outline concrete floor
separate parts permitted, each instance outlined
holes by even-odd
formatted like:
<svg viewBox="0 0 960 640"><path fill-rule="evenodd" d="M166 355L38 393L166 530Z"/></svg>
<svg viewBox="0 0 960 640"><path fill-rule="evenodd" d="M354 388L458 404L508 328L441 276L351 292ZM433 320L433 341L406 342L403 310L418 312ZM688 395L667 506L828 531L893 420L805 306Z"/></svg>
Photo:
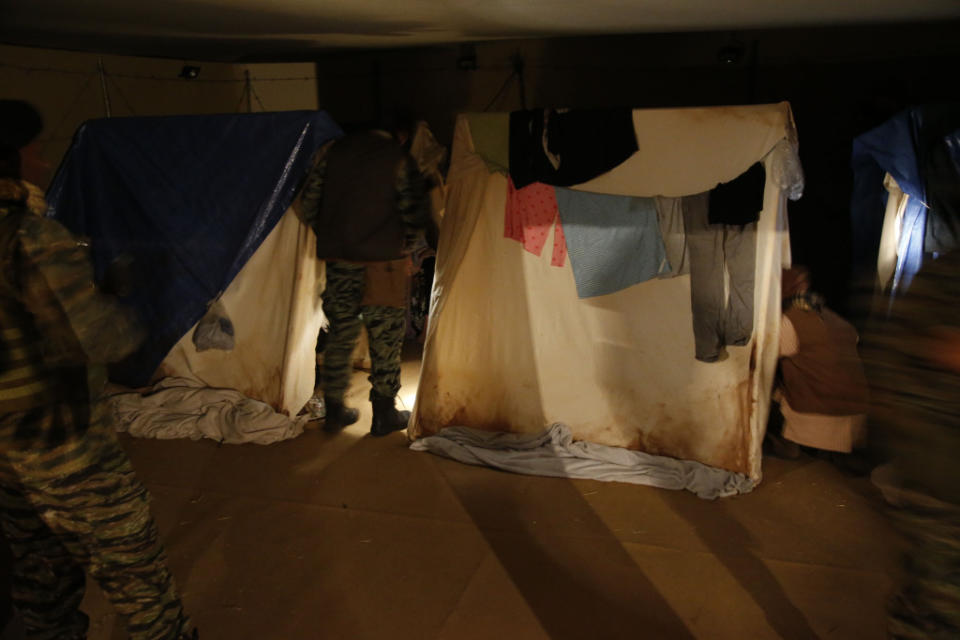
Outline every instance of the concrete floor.
<svg viewBox="0 0 960 640"><path fill-rule="evenodd" d="M401 639L730 638L885 638L884 602L896 579L899 541L884 519L878 494L866 479L847 477L826 462L808 457L797 461L765 460L764 481L752 494L708 503L688 493L619 484L519 476L465 465L409 450L404 433L377 439L364 435L371 421L365 376L358 372L350 402L362 409L361 421L335 437L313 429L295 440L273 445L218 446L215 442L123 440L139 474L154 495L154 512L186 605L206 640ZM115 640L126 637L99 590L91 584L84 606L92 617L90 640ZM405 363L403 398L409 399L416 381L418 362Z"/></svg>

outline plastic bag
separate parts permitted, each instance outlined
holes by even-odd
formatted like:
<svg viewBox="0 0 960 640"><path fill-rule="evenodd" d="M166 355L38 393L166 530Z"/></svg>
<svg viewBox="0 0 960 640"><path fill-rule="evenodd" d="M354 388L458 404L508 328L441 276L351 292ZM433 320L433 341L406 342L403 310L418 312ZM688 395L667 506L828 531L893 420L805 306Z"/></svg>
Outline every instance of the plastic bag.
<svg viewBox="0 0 960 640"><path fill-rule="evenodd" d="M776 185L784 190L791 201L799 200L802 196L805 185L805 179L796 144L785 139L778 142L769 153L767 159L767 169Z"/></svg>
<svg viewBox="0 0 960 640"><path fill-rule="evenodd" d="M318 420L325 417L325 405L322 398L315 396L309 399L302 412L307 414L310 416L310 420Z"/></svg>
<svg viewBox="0 0 960 640"><path fill-rule="evenodd" d="M194 344L198 352L210 349L216 349L228 351L234 349L234 327L226 312L224 305L217 299L209 307L206 313L198 323L192 338Z"/></svg>

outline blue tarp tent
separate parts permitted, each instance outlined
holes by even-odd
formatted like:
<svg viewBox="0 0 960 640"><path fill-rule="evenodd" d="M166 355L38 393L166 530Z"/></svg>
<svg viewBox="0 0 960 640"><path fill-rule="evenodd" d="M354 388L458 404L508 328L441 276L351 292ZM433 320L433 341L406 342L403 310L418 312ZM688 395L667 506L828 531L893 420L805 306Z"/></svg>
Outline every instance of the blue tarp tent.
<svg viewBox="0 0 960 640"><path fill-rule="evenodd" d="M90 239L97 276L123 252L134 256L139 279L137 291L129 298L149 328L149 337L140 350L112 372L117 381L130 386L146 385L170 349L204 314L209 303L222 293L290 206L315 150L342 132L325 112L298 111L271 113L104 119L88 122L80 128L47 194L51 214L74 232Z"/></svg>
<svg viewBox="0 0 960 640"><path fill-rule="evenodd" d="M908 108L878 127L856 138L853 143L851 162L854 174L851 214L853 226L853 259L855 268L861 273L875 273L888 192L883 187L884 174L889 174L908 198L900 225L896 265L889 293L895 295L906 290L927 256L955 248L960 240L960 221L958 217L958 199L960 180L960 106L947 104Z"/></svg>

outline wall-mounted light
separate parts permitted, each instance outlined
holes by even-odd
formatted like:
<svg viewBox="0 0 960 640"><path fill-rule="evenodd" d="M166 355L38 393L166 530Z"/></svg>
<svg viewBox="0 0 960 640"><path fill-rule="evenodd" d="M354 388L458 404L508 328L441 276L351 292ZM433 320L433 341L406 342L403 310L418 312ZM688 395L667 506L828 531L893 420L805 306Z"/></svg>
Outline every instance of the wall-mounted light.
<svg viewBox="0 0 960 640"><path fill-rule="evenodd" d="M476 51L473 45L469 45L465 44L460 46L460 53L457 62L457 67L459 70L470 71L477 69L477 62Z"/></svg>
<svg viewBox="0 0 960 640"><path fill-rule="evenodd" d="M737 44L724 46L718 50L718 60L725 65L732 65L737 64L742 60L744 52L743 47Z"/></svg>
<svg viewBox="0 0 960 640"><path fill-rule="evenodd" d="M198 66L184 65L177 77L187 80L191 80L196 78L199 76L201 68Z"/></svg>
<svg viewBox="0 0 960 640"><path fill-rule="evenodd" d="M726 65L736 65L744 61L745 47L735 32L731 32L726 39L726 43L721 46L717 52L717 58L720 63Z"/></svg>

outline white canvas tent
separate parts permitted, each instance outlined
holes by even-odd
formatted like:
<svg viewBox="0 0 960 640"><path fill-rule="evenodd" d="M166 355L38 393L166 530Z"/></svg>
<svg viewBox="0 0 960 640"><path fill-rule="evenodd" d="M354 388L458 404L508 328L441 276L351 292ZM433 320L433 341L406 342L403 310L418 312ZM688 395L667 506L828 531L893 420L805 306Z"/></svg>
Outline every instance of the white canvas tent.
<svg viewBox="0 0 960 640"><path fill-rule="evenodd" d="M111 372L116 383L139 389L156 384L147 394L119 392L112 397L119 428L150 437L209 437L231 442L269 442L299 434L303 421L295 419L314 392L317 337L323 317L319 298L324 270L316 255L316 237L289 206L317 148L341 134L339 128L325 112L305 111L92 120L81 128L49 191L52 212L71 229L92 238L94 263L107 266L123 256L132 256L140 282L128 302L142 318L148 336L139 349ZM196 328L211 304L233 325L218 335L231 340L199 340Z"/></svg>
<svg viewBox="0 0 960 640"><path fill-rule="evenodd" d="M234 327L235 341L232 350L208 349L199 352L193 341L196 324L175 344L157 370L154 389L148 393L117 393L109 401L118 429L142 437L166 438L209 438L230 443L252 442L267 444L301 435L307 417L297 415L314 393L317 337L323 318L319 294L323 286L323 262L316 257L316 237L312 230L302 223L290 207L227 288L219 300Z"/></svg>
<svg viewBox="0 0 960 640"><path fill-rule="evenodd" d="M433 301L416 404L410 430L412 438L429 436L452 424L499 432L535 433L558 421L570 426L574 439L695 461L760 479L761 447L776 364L779 337L781 268L790 264L786 211L787 191L800 176L787 176L771 151L782 141L796 141L790 106L782 104L736 107L638 110L633 113L639 151L614 170L574 188L592 192L636 196L681 196L699 193L737 177L757 161L766 161L766 186L757 231L753 338L743 347L728 347L729 358L711 364L695 360L689 276L652 280L604 297L578 299L569 263L562 268L551 267L549 255L537 257L503 236L507 176L491 171L476 150L468 116L458 117L448 180L448 197L437 262Z"/></svg>
<svg viewBox="0 0 960 640"><path fill-rule="evenodd" d="M158 378L171 376L194 379L210 387L235 389L247 396L262 401L288 416L295 416L314 393L317 338L323 318L319 293L322 289L323 262L316 257L316 237L312 230L301 222L290 207L233 281L220 299L235 329L236 341L231 351L212 349L198 351L192 339L194 328L187 332L172 349L159 367Z"/></svg>
<svg viewBox="0 0 960 640"><path fill-rule="evenodd" d="M315 387L316 341L324 320L320 295L324 287L324 262L316 257L316 235L300 221L291 206L220 298L234 325L237 341L233 351L211 350L197 351L192 339L194 327L173 347L158 369L158 377L171 376L195 380L207 386L240 390L245 396L263 401L279 412L294 417L313 395ZM437 223L443 212L443 178L439 169L447 150L437 143L427 124L421 121L417 124L410 152L424 173L431 176L436 186L430 192L431 209ZM365 328L355 350L356 357L370 366Z"/></svg>

